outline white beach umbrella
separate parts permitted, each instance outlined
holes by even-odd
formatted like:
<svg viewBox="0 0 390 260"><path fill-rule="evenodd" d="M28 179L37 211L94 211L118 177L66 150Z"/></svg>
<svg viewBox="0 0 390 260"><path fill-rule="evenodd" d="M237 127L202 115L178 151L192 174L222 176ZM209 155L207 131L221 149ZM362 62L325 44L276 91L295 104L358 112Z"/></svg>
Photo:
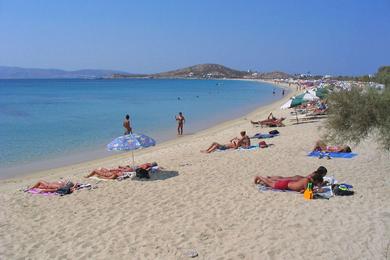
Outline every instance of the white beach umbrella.
<svg viewBox="0 0 390 260"><path fill-rule="evenodd" d="M280 107L282 108L280 109L295 108L304 103L310 101L316 100L320 99L316 96L308 92L306 92L304 93L292 98ZM298 119L297 112L295 111L297 123L299 122Z"/></svg>
<svg viewBox="0 0 390 260"><path fill-rule="evenodd" d="M293 97L291 98L284 104L279 108L283 109L287 109L291 107L292 100L295 98Z"/></svg>

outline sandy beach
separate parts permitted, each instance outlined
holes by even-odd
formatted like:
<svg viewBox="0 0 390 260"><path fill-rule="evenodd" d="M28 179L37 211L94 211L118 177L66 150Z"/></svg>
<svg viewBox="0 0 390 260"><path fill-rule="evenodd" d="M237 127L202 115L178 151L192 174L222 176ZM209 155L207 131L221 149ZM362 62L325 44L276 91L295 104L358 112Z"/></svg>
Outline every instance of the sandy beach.
<svg viewBox="0 0 390 260"><path fill-rule="evenodd" d="M370 139L351 149L359 155L351 159L319 159L306 156L324 131L321 127L324 119L296 124L289 110L278 109L290 97L286 97L280 101L258 109L244 117L229 121L196 134L182 137L135 153L136 163L155 161L165 169L148 180L101 181L82 178L94 169L101 167L111 168L131 163L131 153L116 155L98 160L33 174L28 176L0 181L0 259L187 259L186 253L196 249L198 259L312 259L390 259L390 189L388 177L390 170L390 157ZM254 175L308 175L321 165L328 169L328 175L354 186L355 195L346 197L334 197L328 200L304 200L302 194L287 192L259 192L253 183ZM265 119L271 111L277 117L286 116L286 126L277 129L281 135L265 141L274 145L266 149L242 150L230 150L206 154L199 152L214 142L226 143L245 129L249 136L270 131L274 128L253 127L249 121ZM75 181L92 184L96 189L77 191L67 196L43 196L24 193L21 189L40 180L57 180L61 178L69 178Z"/></svg>

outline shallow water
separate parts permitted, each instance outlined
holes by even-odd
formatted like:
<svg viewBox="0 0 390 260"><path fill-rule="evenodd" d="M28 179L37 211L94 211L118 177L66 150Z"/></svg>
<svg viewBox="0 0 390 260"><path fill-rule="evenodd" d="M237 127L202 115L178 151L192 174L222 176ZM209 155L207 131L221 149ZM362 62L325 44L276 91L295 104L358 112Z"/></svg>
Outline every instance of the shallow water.
<svg viewBox="0 0 390 260"><path fill-rule="evenodd" d="M229 119L243 115L261 105L267 104L281 98L281 90L276 90L276 95L271 94L275 86L258 82L231 80L201 80L153 79L108 80L59 80L0 80L0 178L10 173L8 168L33 163L36 165L45 160L65 161L72 164L77 156L80 161L80 156L89 159L109 154L105 151L105 145L123 133L122 122L126 113L130 114L134 131L146 134L154 138L159 142L176 138L176 126L175 115L181 110L186 118L185 134L193 133Z"/></svg>

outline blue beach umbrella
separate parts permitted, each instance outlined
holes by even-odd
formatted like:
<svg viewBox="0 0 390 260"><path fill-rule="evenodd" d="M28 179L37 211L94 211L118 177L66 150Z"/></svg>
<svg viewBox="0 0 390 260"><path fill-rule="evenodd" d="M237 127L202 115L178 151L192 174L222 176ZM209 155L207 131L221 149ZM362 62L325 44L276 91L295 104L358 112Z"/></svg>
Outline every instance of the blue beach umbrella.
<svg viewBox="0 0 390 260"><path fill-rule="evenodd" d="M132 151L133 167L134 169L134 150L136 150L142 148L146 148L152 146L154 146L156 143L154 139L150 137L143 134L139 134L133 133L135 134L131 134L117 137L107 145L107 150L110 151Z"/></svg>

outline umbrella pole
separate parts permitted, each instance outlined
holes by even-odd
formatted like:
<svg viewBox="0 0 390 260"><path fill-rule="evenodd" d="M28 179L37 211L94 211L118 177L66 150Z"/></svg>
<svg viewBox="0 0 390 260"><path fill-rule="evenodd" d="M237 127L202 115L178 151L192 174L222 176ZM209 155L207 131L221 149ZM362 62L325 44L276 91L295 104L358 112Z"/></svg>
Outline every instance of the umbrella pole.
<svg viewBox="0 0 390 260"><path fill-rule="evenodd" d="M132 167L135 172L135 164L134 155L134 151L132 151Z"/></svg>
<svg viewBox="0 0 390 260"><path fill-rule="evenodd" d="M294 107L295 112L296 116L297 124L299 123L298 118L296 107Z"/></svg>

